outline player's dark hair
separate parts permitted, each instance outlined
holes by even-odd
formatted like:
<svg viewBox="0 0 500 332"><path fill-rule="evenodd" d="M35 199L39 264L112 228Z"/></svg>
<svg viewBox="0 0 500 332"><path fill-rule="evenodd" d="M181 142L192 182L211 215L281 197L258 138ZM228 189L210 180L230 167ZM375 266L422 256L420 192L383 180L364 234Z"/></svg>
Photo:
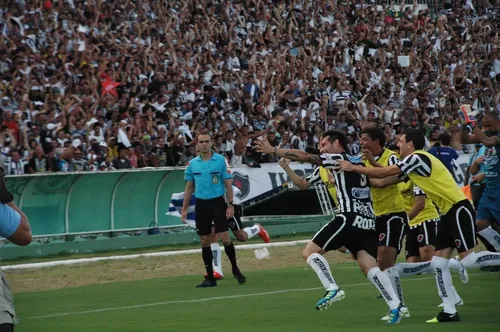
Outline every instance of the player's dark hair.
<svg viewBox="0 0 500 332"><path fill-rule="evenodd" d="M414 146L415 150L423 150L425 146L425 137L423 133L420 130L416 129L409 129L411 130L406 130L404 133L407 142L412 142Z"/></svg>
<svg viewBox="0 0 500 332"><path fill-rule="evenodd" d="M328 137L328 142L332 143L336 140L338 140L343 149L347 152L349 150L346 136L341 132L336 130L328 130L322 134L322 137Z"/></svg>
<svg viewBox="0 0 500 332"><path fill-rule="evenodd" d="M369 136L373 141L377 140L379 141L379 145L383 148L385 145L385 135L383 131L379 128L375 127L368 127L370 128L365 128L362 132L362 134L365 134Z"/></svg>
<svg viewBox="0 0 500 332"><path fill-rule="evenodd" d="M449 146L451 143L451 138L450 134L446 133L443 133L438 136L438 141L442 144L440 145Z"/></svg>

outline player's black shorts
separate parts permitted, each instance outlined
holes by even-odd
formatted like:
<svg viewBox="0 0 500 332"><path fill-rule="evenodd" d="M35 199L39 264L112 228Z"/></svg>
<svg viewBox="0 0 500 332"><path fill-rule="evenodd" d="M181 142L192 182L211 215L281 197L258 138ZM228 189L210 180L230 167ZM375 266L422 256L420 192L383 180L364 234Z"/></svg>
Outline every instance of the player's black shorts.
<svg viewBox="0 0 500 332"><path fill-rule="evenodd" d="M214 225L216 233L220 233L228 231L228 221L226 217L226 204L222 195L220 197L208 200L196 199L195 208L195 219L197 231L198 235L207 235L211 234L212 226L212 221Z"/></svg>
<svg viewBox="0 0 500 332"><path fill-rule="evenodd" d="M378 246L387 246L395 248L400 252L402 248L402 242L405 233L405 229L408 224L408 217L406 212L400 212L398 213L392 213L383 215L376 217L375 223L376 227L376 231L378 235Z"/></svg>
<svg viewBox="0 0 500 332"><path fill-rule="evenodd" d="M243 224L241 220L241 216L242 212L241 213L242 208L241 205L234 205L234 217L228 219L229 228L234 232L234 231L238 231L242 229L243 229Z"/></svg>
<svg viewBox="0 0 500 332"><path fill-rule="evenodd" d="M436 250L440 250L448 248L456 248L459 253L472 249L477 245L476 238L475 211L470 201L466 199L455 204L446 214L441 217L438 228L438 233L436 241Z"/></svg>
<svg viewBox="0 0 500 332"><path fill-rule="evenodd" d="M436 246L436 240L438 228L438 224L439 218L434 220L428 220L412 228L407 227L406 232L406 258L420 256L419 248L429 245Z"/></svg>
<svg viewBox="0 0 500 332"><path fill-rule="evenodd" d="M364 250L376 259L377 255L377 234L374 229L374 219L365 219L354 213L346 213L342 214L338 214L334 219L324 226L316 233L311 241L326 251L336 250L343 246L345 246L356 258L358 251ZM353 226L356 222L356 218L361 218L366 222L362 223L364 228Z"/></svg>

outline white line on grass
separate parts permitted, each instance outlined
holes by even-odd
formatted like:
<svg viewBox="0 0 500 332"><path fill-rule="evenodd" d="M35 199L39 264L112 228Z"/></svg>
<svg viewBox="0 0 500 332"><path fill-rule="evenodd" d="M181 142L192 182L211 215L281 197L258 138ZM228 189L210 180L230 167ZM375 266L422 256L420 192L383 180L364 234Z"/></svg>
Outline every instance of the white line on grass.
<svg viewBox="0 0 500 332"><path fill-rule="evenodd" d="M95 262L114 260L123 260L141 258L152 257L171 256L189 254L196 254L201 253L201 249L190 249L186 250L181 250L156 252L137 254L121 255L73 259L54 261L13 265L1 266L3 271L11 270L34 269L46 267L51 267L65 265L72 265ZM257 249L267 247L273 247L294 246L307 243L311 240L300 240L296 241L276 242L269 243L239 245L235 246L237 250L244 249ZM225 250L222 246L220 250Z"/></svg>
<svg viewBox="0 0 500 332"><path fill-rule="evenodd" d="M91 310L70 312L28 317L19 319L20 320L28 320L50 318L75 315L82 315L96 313L134 309L138 309L163 305L187 303L194 303L230 299L237 299L241 298L276 294L292 292L303 292L323 289L321 287L312 288L290 289L256 293L232 295L189 300L184 300L168 301L127 306L106 308ZM371 285L371 283L358 283L354 284L343 285L342 287L358 287ZM434 277L425 277L423 278L415 278L408 281L421 281L434 279ZM469 276L479 275L477 274L469 274Z"/></svg>

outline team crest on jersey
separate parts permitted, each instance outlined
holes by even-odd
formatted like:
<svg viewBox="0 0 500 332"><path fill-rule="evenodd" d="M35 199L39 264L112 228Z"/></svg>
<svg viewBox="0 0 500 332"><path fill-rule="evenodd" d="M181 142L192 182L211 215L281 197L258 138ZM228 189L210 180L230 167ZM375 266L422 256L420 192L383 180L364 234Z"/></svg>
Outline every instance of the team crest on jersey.
<svg viewBox="0 0 500 332"><path fill-rule="evenodd" d="M243 199L248 196L248 195L250 191L250 183L248 175L243 175L235 171L234 173L233 171L233 185L235 186L239 189L241 193L237 194L238 199Z"/></svg>
<svg viewBox="0 0 500 332"><path fill-rule="evenodd" d="M383 241L386 235L384 233L380 233L382 234L379 234L379 241Z"/></svg>
<svg viewBox="0 0 500 332"><path fill-rule="evenodd" d="M417 236L417 240L418 242L422 242L424 238L424 236L425 235L421 234Z"/></svg>
<svg viewBox="0 0 500 332"><path fill-rule="evenodd" d="M461 242L458 238L457 240L456 238L455 243L456 248L459 248L461 246Z"/></svg>

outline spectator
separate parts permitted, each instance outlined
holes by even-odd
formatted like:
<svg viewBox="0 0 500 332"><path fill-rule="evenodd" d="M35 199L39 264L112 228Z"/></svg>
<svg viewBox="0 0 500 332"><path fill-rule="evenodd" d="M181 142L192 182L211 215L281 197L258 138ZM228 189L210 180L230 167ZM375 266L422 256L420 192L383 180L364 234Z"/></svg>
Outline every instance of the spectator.
<svg viewBox="0 0 500 332"><path fill-rule="evenodd" d="M467 104L480 114L491 109L500 112L500 42L496 34L499 29L499 9L489 2L470 1L437 3L432 6L400 3L390 4L317 2L309 0L288 2L266 1L171 1L165 3L149 0L138 2L74 0L55 2L49 9L40 2L10 1L0 11L0 109L5 113L0 133L1 163L16 149L29 165L27 171L68 171L74 151L68 151L76 140L86 166L77 166L83 170L110 169L101 165L109 158L113 164L120 158L119 150L133 146L130 157L135 167L185 165L192 151L193 137L206 128L214 137L221 136L222 142L214 147L234 165L246 163L249 156L257 163L273 161L251 150L257 137L270 128L282 144L302 144L302 149L314 149L317 128L346 130L355 148L357 136L363 126L393 127L386 130L387 144L394 144L397 134L408 128L422 128L431 142L441 133L451 133L453 146L458 106ZM61 167L36 167L34 150L41 148L48 153L48 145ZM96 143L102 144L99 152L92 146Z"/></svg>
<svg viewBox="0 0 500 332"><path fill-rule="evenodd" d="M451 136L447 133L439 134L438 141L432 148L427 151L433 155L441 161L446 167L450 172L453 176L454 172L453 165L454 165L453 161L459 158L457 151L450 147L451 141Z"/></svg>

